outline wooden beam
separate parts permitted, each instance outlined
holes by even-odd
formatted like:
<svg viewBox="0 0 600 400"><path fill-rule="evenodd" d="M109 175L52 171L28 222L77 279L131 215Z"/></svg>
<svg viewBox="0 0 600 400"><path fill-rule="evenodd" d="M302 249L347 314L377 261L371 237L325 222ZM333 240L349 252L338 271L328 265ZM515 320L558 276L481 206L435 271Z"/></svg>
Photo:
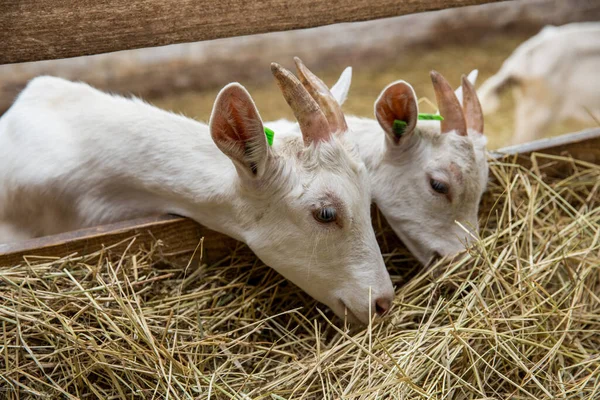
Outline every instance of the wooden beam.
<svg viewBox="0 0 600 400"><path fill-rule="evenodd" d="M508 155L518 155L520 164L525 165L529 165L529 155L534 152L538 152L556 155L569 154L580 160L596 164L600 164L600 128L593 128L578 132L534 141L522 144L502 148L492 152L492 156L496 158L501 158Z"/></svg>
<svg viewBox="0 0 600 400"><path fill-rule="evenodd" d="M110 247L110 252L117 254L122 254L130 244L133 252L141 248L150 249L151 245L158 240L163 241L160 250L165 259L173 260L183 257L189 258L190 254L194 252L202 241L203 262L213 263L220 260L230 254L240 245L237 241L222 234L206 228L189 219L170 215L163 215L132 220L24 241L14 244L0 244L0 267L15 265L23 262L24 258L34 260L41 258L89 254Z"/></svg>
<svg viewBox="0 0 600 400"><path fill-rule="evenodd" d="M269 32L313 27L337 23L369 20L448 8L494 2L500 0L340 0L334 1L312 0L210 0L106 0L0 0L0 64L63 58L122 50Z"/></svg>

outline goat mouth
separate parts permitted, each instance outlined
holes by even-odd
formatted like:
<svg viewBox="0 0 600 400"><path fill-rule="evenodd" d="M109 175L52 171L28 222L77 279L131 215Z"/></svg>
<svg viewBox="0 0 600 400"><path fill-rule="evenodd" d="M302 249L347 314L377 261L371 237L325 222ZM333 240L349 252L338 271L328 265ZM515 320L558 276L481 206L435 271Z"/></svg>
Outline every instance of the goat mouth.
<svg viewBox="0 0 600 400"><path fill-rule="evenodd" d="M435 250L432 255L426 265L426 269L432 268L437 262L443 258L444 257L437 252Z"/></svg>
<svg viewBox="0 0 600 400"><path fill-rule="evenodd" d="M366 323L364 322L354 314L350 308L341 300L340 301L340 302L344 311L344 316L343 318L345 322L354 323L365 325Z"/></svg>

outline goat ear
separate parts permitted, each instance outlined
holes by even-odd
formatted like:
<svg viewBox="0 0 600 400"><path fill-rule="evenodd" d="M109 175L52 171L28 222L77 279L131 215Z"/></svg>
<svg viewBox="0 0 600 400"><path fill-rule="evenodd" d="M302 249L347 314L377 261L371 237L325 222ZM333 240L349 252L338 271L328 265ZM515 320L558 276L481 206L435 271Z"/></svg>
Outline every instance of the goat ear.
<svg viewBox="0 0 600 400"><path fill-rule="evenodd" d="M395 144L399 144L402 139L408 137L414 130L416 126L418 115L418 108L416 96L412 87L404 81L396 81L385 88L381 93L375 103L375 115L382 129L387 133L387 137Z"/></svg>
<svg viewBox="0 0 600 400"><path fill-rule="evenodd" d="M347 67L342 73L339 78L337 82L332 86L330 90L332 94L340 106L346 101L351 84L352 74L352 67Z"/></svg>
<svg viewBox="0 0 600 400"><path fill-rule="evenodd" d="M261 118L251 97L244 87L237 83L231 83L223 88L218 95L214 105L209 124L211 135L217 147L233 161L239 173L244 174L252 178L262 176L264 171L267 157L268 147Z"/></svg>

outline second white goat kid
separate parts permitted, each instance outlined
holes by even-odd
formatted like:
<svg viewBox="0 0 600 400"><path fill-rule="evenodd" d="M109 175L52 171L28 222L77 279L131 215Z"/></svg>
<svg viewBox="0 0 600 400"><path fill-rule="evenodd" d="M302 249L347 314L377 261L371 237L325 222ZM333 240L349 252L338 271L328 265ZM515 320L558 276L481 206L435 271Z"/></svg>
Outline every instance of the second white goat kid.
<svg viewBox="0 0 600 400"><path fill-rule="evenodd" d="M393 288L376 241L370 219L370 187L367 169L345 138L347 134L343 126L330 124L319 107L292 73L273 63L272 71L288 103L296 115L302 134L301 138L279 149L268 147L259 113L247 91L237 83L229 84L218 94L208 126L182 116L160 110L139 100L105 94L87 85L52 77L40 77L31 81L10 109L0 120L0 243L46 235L157 213L171 213L189 217L210 228L247 243L261 260L333 310L338 316L365 323L376 313L386 313L393 298ZM337 117L343 122L344 116L338 106Z"/></svg>
<svg viewBox="0 0 600 400"><path fill-rule="evenodd" d="M412 87L405 81L396 81L385 88L375 103L375 119L345 116L350 129L348 139L357 145L361 158L366 164L370 177L373 199L392 228L416 258L424 265L441 256L450 256L463 250L477 235L479 202L487 186L488 172L486 149L487 140L483 134L483 116L472 81L476 80L476 71L463 78L461 87L454 93L445 79L437 72L430 73L443 121L419 120L417 98ZM331 90L336 100L325 97L327 86L296 57L299 78L322 109L344 101L350 86L351 73L347 68ZM265 124L276 131L275 144L284 145L287 138L298 135L297 125L287 120L279 120ZM402 131L395 129L395 121L401 121Z"/></svg>

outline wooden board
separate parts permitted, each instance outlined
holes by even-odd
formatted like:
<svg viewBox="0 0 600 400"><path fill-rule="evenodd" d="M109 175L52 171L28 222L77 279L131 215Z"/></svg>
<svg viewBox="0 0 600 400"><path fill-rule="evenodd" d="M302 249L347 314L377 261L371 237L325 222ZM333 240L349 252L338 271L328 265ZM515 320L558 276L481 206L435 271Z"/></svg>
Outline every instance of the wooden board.
<svg viewBox="0 0 600 400"><path fill-rule="evenodd" d="M154 0L108 0L104 1L64 0L0 0L0 64L62 58L102 53L122 50L269 32L321 26L336 23L369 20L426 11L494 2L499 0L340 0L334 1L312 0L262 0L258 1L236 0L180 0L176 1Z"/></svg>
<svg viewBox="0 0 600 400"><path fill-rule="evenodd" d="M115 246L111 251L117 254L128 246L132 237L136 238L132 248L149 247L155 240L160 239L163 243L162 251L165 258L190 255L197 247L203 237L204 255L202 262L209 263L216 262L230 255L240 244L227 236L210 230L188 219L174 216L160 216L129 221L26 241L13 245L0 245L0 267L14 265L22 262L25 256L29 259L42 256L63 257L74 254L87 254L111 246ZM517 162L527 166L529 160L528 154L535 152L554 154L568 154L587 161L600 164L600 128L575 133L501 149L492 154L496 158L518 155Z"/></svg>
<svg viewBox="0 0 600 400"><path fill-rule="evenodd" d="M491 153L493 157L499 159L507 157L511 163L514 161L527 168L531 168L533 164L531 153L540 153L565 156L571 155L579 160L595 164L600 164L600 128L594 128L575 133L549 138L542 139L527 143L503 148ZM552 163L552 167L545 162L544 174L556 176L564 176L572 173L571 168L564 163Z"/></svg>
<svg viewBox="0 0 600 400"><path fill-rule="evenodd" d="M203 262L216 262L227 256L240 245L237 241L222 234L204 227L191 220L176 216L165 215L143 218L34 239L13 244L0 244L0 267L19 264L26 258L31 261L41 258L88 254L110 247L110 252L117 254L124 252L129 245L134 252L141 248L150 249L151 245L158 240L162 241L160 251L164 258L172 260L182 257L187 257L197 249L202 241Z"/></svg>
<svg viewBox="0 0 600 400"><path fill-rule="evenodd" d="M496 159L508 155L518 155L523 158L534 152L540 152L557 155L563 154L569 154L581 160L597 164L600 164L600 128L594 128L578 132L534 141L518 145L506 147L497 150L491 153Z"/></svg>

